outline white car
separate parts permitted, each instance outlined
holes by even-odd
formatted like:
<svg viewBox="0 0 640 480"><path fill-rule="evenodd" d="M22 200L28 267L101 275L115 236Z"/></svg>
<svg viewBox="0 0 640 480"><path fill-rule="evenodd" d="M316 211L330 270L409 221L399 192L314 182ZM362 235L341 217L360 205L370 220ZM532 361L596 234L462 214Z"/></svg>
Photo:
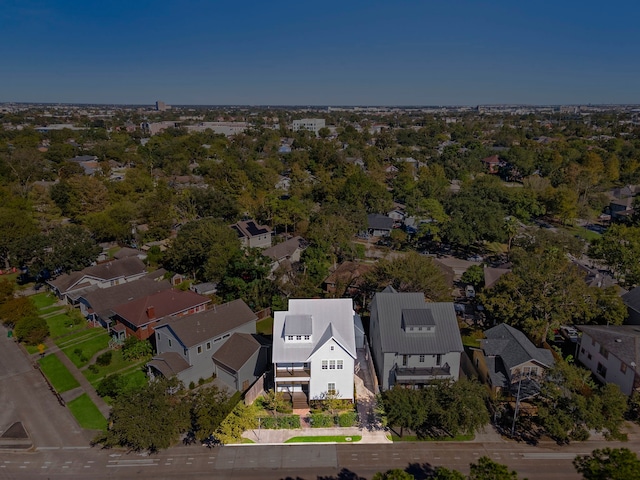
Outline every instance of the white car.
<svg viewBox="0 0 640 480"><path fill-rule="evenodd" d="M579 334L578 330L571 326L561 326L560 328L560 332L562 336L568 340L576 344L579 338Z"/></svg>

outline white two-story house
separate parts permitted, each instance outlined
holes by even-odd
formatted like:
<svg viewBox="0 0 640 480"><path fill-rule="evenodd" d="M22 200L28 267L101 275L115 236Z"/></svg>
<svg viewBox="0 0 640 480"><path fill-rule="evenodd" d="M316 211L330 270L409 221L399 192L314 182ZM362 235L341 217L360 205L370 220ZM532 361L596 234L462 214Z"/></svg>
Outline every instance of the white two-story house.
<svg viewBox="0 0 640 480"><path fill-rule="evenodd" d="M291 299L289 303L289 311L274 312L273 343L273 358L275 387L276 391L283 392L291 399L295 408L305 408L310 400L319 400L328 395L335 395L340 399L354 400L354 369L356 358L355 324L359 324L359 319L353 308L352 299Z"/></svg>

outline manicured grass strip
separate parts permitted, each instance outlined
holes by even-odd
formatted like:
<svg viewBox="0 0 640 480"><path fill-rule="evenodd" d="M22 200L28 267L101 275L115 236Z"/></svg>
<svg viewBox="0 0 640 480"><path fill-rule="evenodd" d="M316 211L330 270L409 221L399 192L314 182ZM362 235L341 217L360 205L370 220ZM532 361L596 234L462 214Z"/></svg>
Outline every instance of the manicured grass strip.
<svg viewBox="0 0 640 480"><path fill-rule="evenodd" d="M84 325L81 330L78 331L65 336L61 338L56 339L55 343L61 349L80 344L94 337L104 335L109 336L104 329L98 327L96 328L91 328Z"/></svg>
<svg viewBox="0 0 640 480"><path fill-rule="evenodd" d="M256 322L256 331L258 334L269 335L273 335L273 323L274 321L272 317L268 317L263 319Z"/></svg>
<svg viewBox="0 0 640 480"><path fill-rule="evenodd" d="M406 435L402 437L394 435L391 436L391 440L394 442L448 442L452 441L456 442L469 441L473 440L476 437L472 434L470 435L458 435L454 437L420 438L416 436Z"/></svg>
<svg viewBox="0 0 640 480"><path fill-rule="evenodd" d="M84 393L77 398L67 403L69 409L76 419L82 428L96 430L105 430L107 426L107 421L100 411L86 393Z"/></svg>
<svg viewBox="0 0 640 480"><path fill-rule="evenodd" d="M89 362L94 355L104 349L108 348L109 342L109 336L104 330L100 336L95 336L88 338L86 341L61 349L73 363L79 368L89 363ZM81 350L81 354L75 353L77 349Z"/></svg>
<svg viewBox="0 0 640 480"><path fill-rule="evenodd" d="M65 308L58 305L54 305L47 307L39 309L38 308L38 313L42 316L53 313L63 313L66 311Z"/></svg>
<svg viewBox="0 0 640 480"><path fill-rule="evenodd" d="M53 353L44 357L38 361L42 370L58 393L62 393L73 389L80 386L78 382L62 363Z"/></svg>
<svg viewBox="0 0 640 480"><path fill-rule="evenodd" d="M48 292L43 292L29 297L30 300L38 310L45 309L43 308L49 307L57 302L57 298L53 295Z"/></svg>
<svg viewBox="0 0 640 480"><path fill-rule="evenodd" d="M142 365L147 362L144 361L133 363L124 359L121 350L113 350L111 363L107 366L97 366L97 372L93 372L87 368L82 370L83 375L95 386L103 377L117 372L123 375L130 373L130 371L134 371L140 369Z"/></svg>
<svg viewBox="0 0 640 480"><path fill-rule="evenodd" d="M246 438L241 438L240 444L255 444L256 442L250 439Z"/></svg>
<svg viewBox="0 0 640 480"><path fill-rule="evenodd" d="M361 441L362 437L358 435L352 436L301 436L293 437L285 441L284 443L317 443L324 442L347 443L351 443Z"/></svg>
<svg viewBox="0 0 640 480"><path fill-rule="evenodd" d="M54 340L76 331L87 328L85 322L75 325L71 317L65 313L61 313L56 315L53 315L45 319L50 331L50 335Z"/></svg>

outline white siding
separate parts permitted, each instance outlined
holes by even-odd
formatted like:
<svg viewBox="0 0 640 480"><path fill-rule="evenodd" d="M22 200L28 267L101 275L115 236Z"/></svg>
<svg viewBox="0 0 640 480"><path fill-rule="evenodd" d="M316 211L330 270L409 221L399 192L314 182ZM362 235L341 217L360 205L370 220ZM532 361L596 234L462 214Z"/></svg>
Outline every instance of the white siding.
<svg viewBox="0 0 640 480"><path fill-rule="evenodd" d="M309 389L309 400L321 399L323 395L327 393L328 383L334 383L339 397L345 399L353 400L354 386L354 359L338 343L331 339L319 348L311 358L311 379ZM334 369L322 369L322 360L338 360L342 360L343 364L342 370Z"/></svg>
<svg viewBox="0 0 640 480"><path fill-rule="evenodd" d="M591 341L594 340L587 334L583 332L578 350L578 360L586 367L591 370L598 379L603 382L616 384L624 394L631 395L635 376L634 370L631 366L627 365L624 373L622 363L613 353L609 352L606 359L600 351L600 343ZM606 372L604 376L598 372L598 365L599 363L606 368Z"/></svg>

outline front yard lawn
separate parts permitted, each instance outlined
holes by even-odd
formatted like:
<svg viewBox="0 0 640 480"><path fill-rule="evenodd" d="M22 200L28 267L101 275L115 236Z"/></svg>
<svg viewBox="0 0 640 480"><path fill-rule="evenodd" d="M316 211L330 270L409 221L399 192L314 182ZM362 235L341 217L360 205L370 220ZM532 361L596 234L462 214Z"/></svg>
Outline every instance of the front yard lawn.
<svg viewBox="0 0 640 480"><path fill-rule="evenodd" d="M352 436L301 436L293 437L285 441L284 443L317 443L324 442L347 443L351 443L361 441L362 437L358 435Z"/></svg>
<svg viewBox="0 0 640 480"><path fill-rule="evenodd" d="M59 359L53 354L49 354L38 361L42 370L58 393L62 393L73 389L80 386L78 382Z"/></svg>
<svg viewBox="0 0 640 480"><path fill-rule="evenodd" d="M41 310L54 304L59 300L52 294L48 292L43 292L38 294L30 296L29 299L38 310Z"/></svg>
<svg viewBox="0 0 640 480"><path fill-rule="evenodd" d="M93 356L99 352L108 348L110 338L105 330L100 329L99 334L95 334L87 337L84 341L76 343L61 349L73 363L79 368L89 363Z"/></svg>
<svg viewBox="0 0 640 480"><path fill-rule="evenodd" d="M55 340L69 334L86 328L86 322L74 323L74 319L65 312L45 318L50 331L51 338Z"/></svg>
<svg viewBox="0 0 640 480"><path fill-rule="evenodd" d="M77 398L67 403L67 406L82 428L96 430L105 430L107 426L107 421L97 407L85 392Z"/></svg>

